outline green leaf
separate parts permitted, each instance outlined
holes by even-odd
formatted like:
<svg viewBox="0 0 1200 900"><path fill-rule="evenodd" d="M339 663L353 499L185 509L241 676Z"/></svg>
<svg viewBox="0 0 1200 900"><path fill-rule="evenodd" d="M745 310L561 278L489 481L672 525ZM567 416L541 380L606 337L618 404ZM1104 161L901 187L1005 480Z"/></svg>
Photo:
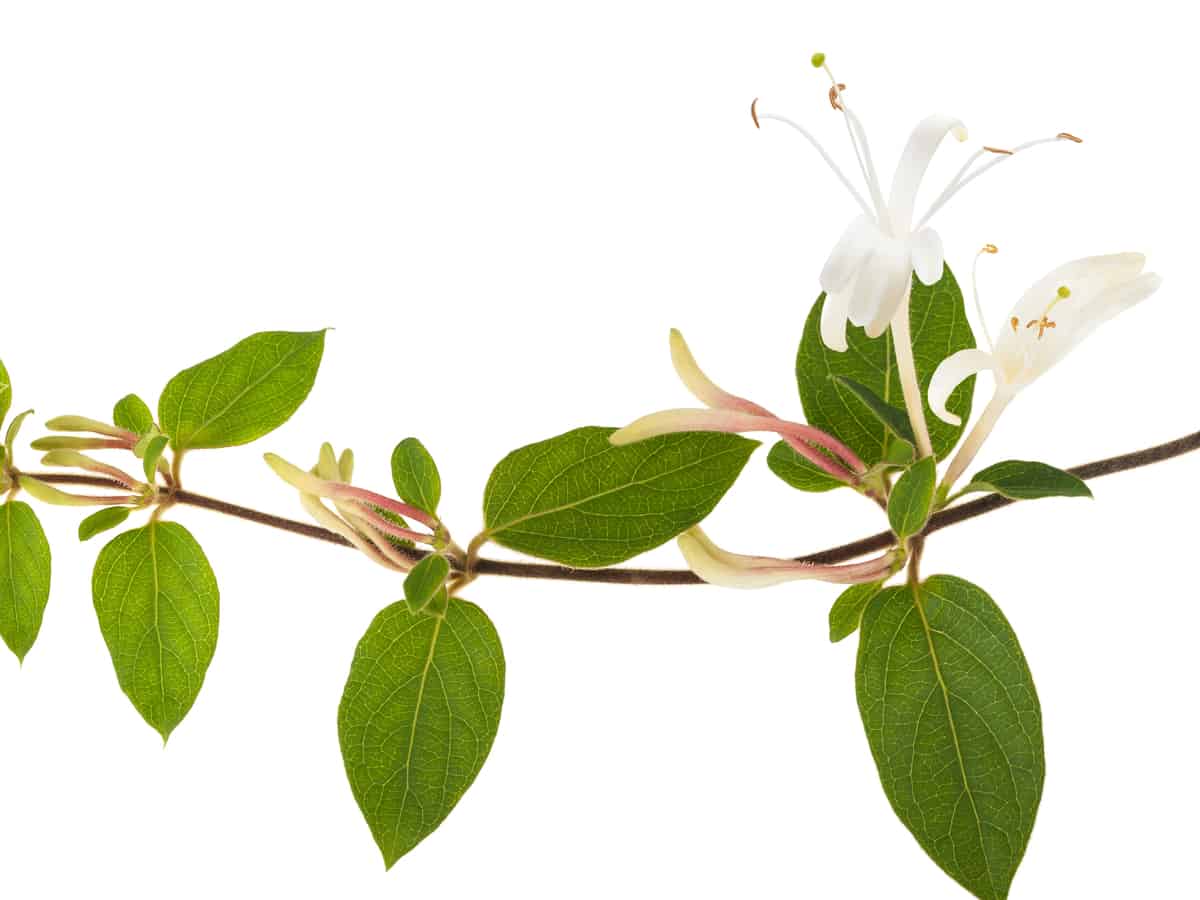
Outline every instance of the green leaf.
<svg viewBox="0 0 1200 900"><path fill-rule="evenodd" d="M307 397L312 388L323 353L325 331L306 333L266 332L253 335L227 351L178 374L168 383L159 401L159 421L164 432L170 436L173 446L180 450L226 447L244 444L260 438L286 422Z"/></svg>
<svg viewBox="0 0 1200 900"><path fill-rule="evenodd" d="M834 603L829 612L829 622L830 642L837 643L855 632L858 628L864 611L869 602L882 590L882 582L853 585L845 590Z"/></svg>
<svg viewBox="0 0 1200 900"><path fill-rule="evenodd" d="M1092 493L1084 481L1070 473L1044 463L1032 461L1008 460L988 467L973 475L969 484L963 489L962 493L978 491L998 493L1010 499L1035 499L1054 496L1077 497L1092 497Z"/></svg>
<svg viewBox="0 0 1200 900"><path fill-rule="evenodd" d="M850 486L845 482L837 479L820 469L782 440L772 446L767 458L767 465L773 473L786 483L796 489L808 492L825 492L836 488Z"/></svg>
<svg viewBox="0 0 1200 900"><path fill-rule="evenodd" d="M109 507L89 515L80 523L78 531L79 541L84 542L99 534L119 526L125 522L133 511L127 507Z"/></svg>
<svg viewBox="0 0 1200 900"><path fill-rule="evenodd" d="M438 554L431 554L420 561L406 576L404 586L406 600L411 610L422 611L440 591L444 592L446 581L450 573L450 566L446 558Z"/></svg>
<svg viewBox="0 0 1200 900"><path fill-rule="evenodd" d="M907 412L884 401L868 387L850 378L838 375L833 379L848 389L862 402L864 406L882 422L894 436L900 438L910 446L915 446L916 441Z"/></svg>
<svg viewBox="0 0 1200 900"><path fill-rule="evenodd" d="M961 885L984 900L1004 899L1026 848L1040 801L1044 771L1041 713L1032 677L1012 628L990 597L978 587L953 576L934 576L920 586L915 596L911 585L885 589L869 604L862 622L855 684L860 712L885 793L898 816L930 857Z"/></svg>
<svg viewBox="0 0 1200 900"><path fill-rule="evenodd" d="M9 501L0 505L0 636L15 655L22 661L32 647L39 633L50 590L51 566L51 551L44 532L36 515L29 505L18 501Z"/></svg>
<svg viewBox="0 0 1200 900"><path fill-rule="evenodd" d="M894 486L889 497L887 512L890 525L898 537L904 539L920 532L927 522L932 509L937 476L936 463L933 457L925 457L906 470Z"/></svg>
<svg viewBox="0 0 1200 900"><path fill-rule="evenodd" d="M112 658L120 686L144 719L162 735L164 742L194 704L216 646L219 614L219 597L216 579L199 544L183 526L173 523L152 522L147 526L118 535L100 552L93 574L93 596L100 627Z"/></svg>
<svg viewBox="0 0 1200 900"><path fill-rule="evenodd" d="M758 443L734 434L692 433L666 435L616 448L608 440L614 429L587 426L512 452L496 466L485 489L484 512L487 537L510 549L577 567L601 567L619 563L671 540L706 517L735 481Z"/></svg>
<svg viewBox="0 0 1200 900"><path fill-rule="evenodd" d="M113 412L113 421L116 426L138 435L142 435L150 431L154 426L153 415L147 404L136 394L128 394L116 403Z"/></svg>
<svg viewBox="0 0 1200 900"><path fill-rule="evenodd" d="M505 664L500 641L492 623L480 608L459 598L453 598L442 616L413 613L404 602L392 604L377 615L357 647L337 717L341 748L352 791L389 868L440 825L472 783L490 751L499 723L504 690Z"/></svg>
<svg viewBox="0 0 1200 900"><path fill-rule="evenodd" d="M809 423L841 438L869 465L886 459L890 444L897 440L890 429L864 408L860 397L834 378L841 375L870 390L880 401L893 406L904 407L890 330L878 339L868 340L863 329L852 326L847 329L848 350L841 354L828 349L820 338L820 317L825 297L821 294L807 319L795 364L801 401ZM941 281L930 287L913 278L910 318L917 372L923 399L927 396L928 384L937 365L950 354L976 345L966 315L961 292L948 266ZM934 452L941 459L951 450L961 436L963 426L950 426L932 413L923 401ZM952 393L947 408L961 416L964 424L969 418L974 380L968 379Z"/></svg>
<svg viewBox="0 0 1200 900"><path fill-rule="evenodd" d="M156 480L156 474L159 462L167 446L169 439L164 435L157 435L148 440L145 446L143 457L143 469L147 483L153 485Z"/></svg>
<svg viewBox="0 0 1200 900"><path fill-rule="evenodd" d="M7 370L2 361L0 361L0 425L2 425L7 414L11 407L12 394L10 378Z"/></svg>
<svg viewBox="0 0 1200 900"><path fill-rule="evenodd" d="M391 461L393 480L399 497L408 503L432 515L436 515L442 489L440 475L433 458L418 439L410 437L401 442L395 447Z"/></svg>

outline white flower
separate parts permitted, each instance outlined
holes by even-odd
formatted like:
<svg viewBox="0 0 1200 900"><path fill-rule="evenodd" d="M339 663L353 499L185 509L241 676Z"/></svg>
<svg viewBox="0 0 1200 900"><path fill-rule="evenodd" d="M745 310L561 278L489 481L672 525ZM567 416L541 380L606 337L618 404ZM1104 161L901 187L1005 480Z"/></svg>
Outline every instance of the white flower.
<svg viewBox="0 0 1200 900"><path fill-rule="evenodd" d="M934 114L920 121L912 131L893 176L889 196L885 199L864 129L856 115L846 105L844 85L837 84L821 53L813 56L813 65L825 70L831 80L830 103L844 114L847 129L870 200L869 204L812 135L795 121L773 114L759 114L754 104L751 111L756 125L763 119L783 122L800 132L818 151L859 205L863 213L852 221L834 247L820 275L820 287L827 293L820 322L822 339L831 350L846 351L846 322L865 327L868 337L879 337L892 322L908 295L914 271L923 284L932 285L942 278L944 259L942 240L927 224L932 215L962 188L986 171L1024 150L1043 143L1080 140L1066 133L1017 145L1010 150L985 147L973 154L919 220L914 215L918 190L934 153L947 133L962 141L967 139L967 130L959 118ZM975 161L989 153L998 157L972 171Z"/></svg>
<svg viewBox="0 0 1200 900"><path fill-rule="evenodd" d="M1137 252L1082 258L1058 267L1031 286L1015 306L992 350L966 349L949 356L936 368L928 390L929 406L940 419L956 426L962 419L947 409L948 397L957 386L972 375L989 370L995 374L998 396L1009 398L1050 369L1099 326L1150 296L1162 284L1158 274L1143 272L1145 257Z"/></svg>

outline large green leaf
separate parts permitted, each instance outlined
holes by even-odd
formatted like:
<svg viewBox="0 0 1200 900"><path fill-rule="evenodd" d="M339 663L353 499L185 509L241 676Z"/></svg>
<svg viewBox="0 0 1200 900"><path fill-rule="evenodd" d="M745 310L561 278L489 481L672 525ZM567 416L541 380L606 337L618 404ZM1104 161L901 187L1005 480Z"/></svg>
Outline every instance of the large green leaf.
<svg viewBox="0 0 1200 900"><path fill-rule="evenodd" d="M9 501L0 505L0 636L19 659L23 660L38 636L49 595L51 575L51 550L37 516L28 504L17 501Z"/></svg>
<svg viewBox="0 0 1200 900"><path fill-rule="evenodd" d="M860 713L885 792L895 812L933 860L975 896L991 900L1005 898L1030 837L1042 791L1044 763L1040 708L1033 681L1015 634L994 601L978 587L953 576L934 576L919 587L916 596L910 585L885 589L869 605L862 619L856 683Z"/></svg>
<svg viewBox="0 0 1200 900"><path fill-rule="evenodd" d="M142 717L166 739L191 708L197 696L216 646L219 614L219 597L216 579L199 544L183 526L173 523L153 522L147 526L118 535L100 552L93 574L93 596L100 627L109 650L120 685Z"/></svg>
<svg viewBox="0 0 1200 900"><path fill-rule="evenodd" d="M1092 493L1085 482L1070 473L1044 463L1031 461L1009 460L989 466L973 475L962 493L979 491L994 492L1011 499L1035 499L1055 496L1078 497L1091 497Z"/></svg>
<svg viewBox="0 0 1200 900"><path fill-rule="evenodd" d="M0 363L0 425L2 425L8 412L11 407L12 393L10 378L7 370L1 360Z"/></svg>
<svg viewBox="0 0 1200 900"><path fill-rule="evenodd" d="M618 448L608 441L613 429L586 426L512 452L496 466L485 489L484 514L487 536L498 543L521 552L578 567L601 567L619 563L671 540L706 517L732 485L758 443L736 435L716 433L692 433L665 435Z"/></svg>
<svg viewBox="0 0 1200 900"><path fill-rule="evenodd" d="M324 350L325 331L306 333L266 332L253 335L223 353L176 375L167 385L159 400L159 424L177 449L219 448L244 444L260 438L286 422L310 394Z"/></svg>
<svg viewBox="0 0 1200 900"><path fill-rule="evenodd" d="M352 791L389 868L439 826L475 779L489 752L498 729L504 690L505 664L499 638L490 620L478 606L454 597L442 616L413 612L401 601L378 613L357 647L339 709L338 723L341 748Z"/></svg>
<svg viewBox="0 0 1200 900"><path fill-rule="evenodd" d="M825 294L821 294L807 319L796 362L796 373L801 400L808 422L841 438L870 465L886 459L889 445L898 439L837 376L847 377L868 390L883 402L902 409L904 405L890 330L878 339L868 340L863 329L851 326L847 330L848 350L840 354L825 347L820 335L820 316ZM927 287L914 278L910 309L914 356L931 440L937 457L944 457L958 441L963 427L949 425L930 412L926 398L929 381L938 364L952 353L975 345L958 284L947 266L940 282ZM974 381L970 378L953 392L947 407L968 422Z"/></svg>

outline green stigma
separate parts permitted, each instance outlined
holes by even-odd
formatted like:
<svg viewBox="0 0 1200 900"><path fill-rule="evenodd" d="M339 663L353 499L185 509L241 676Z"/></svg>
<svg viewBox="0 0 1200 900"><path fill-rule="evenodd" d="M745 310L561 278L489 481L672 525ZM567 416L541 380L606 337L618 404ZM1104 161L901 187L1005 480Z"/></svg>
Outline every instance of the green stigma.
<svg viewBox="0 0 1200 900"><path fill-rule="evenodd" d="M1070 297L1071 293L1070 289L1065 285L1060 285L1057 290L1057 296L1061 299L1065 299Z"/></svg>
<svg viewBox="0 0 1200 900"><path fill-rule="evenodd" d="M811 63L814 68L822 68L825 63L826 57L824 53L819 52L812 54Z"/></svg>

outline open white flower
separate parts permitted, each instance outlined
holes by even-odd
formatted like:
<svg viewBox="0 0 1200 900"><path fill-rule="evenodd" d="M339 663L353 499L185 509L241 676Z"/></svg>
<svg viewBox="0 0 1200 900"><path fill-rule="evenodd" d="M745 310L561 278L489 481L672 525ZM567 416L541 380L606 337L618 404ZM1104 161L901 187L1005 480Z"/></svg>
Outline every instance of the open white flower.
<svg viewBox="0 0 1200 900"><path fill-rule="evenodd" d="M961 419L946 408L953 389L971 376L988 370L994 374L996 387L994 396L948 470L943 483L951 485L966 468L1006 406L1016 394L1054 366L1101 325L1155 293L1162 281L1157 274L1144 272L1145 257L1138 253L1122 253L1078 259L1058 267L1033 284L1015 305L995 344L983 326L990 350L964 349L943 360L933 374L928 391L929 406L938 417L950 424L961 425ZM990 245L984 251L996 252Z"/></svg>
<svg viewBox="0 0 1200 900"><path fill-rule="evenodd" d="M926 226L932 216L956 193L987 170L1036 145L1064 140L1080 142L1075 136L1063 132L1051 137L1030 141L1008 149L984 147L971 156L920 219L914 216L917 193L934 154L946 134L952 134L961 142L967 139L967 130L959 118L934 114L920 121L913 130L897 166L886 201L862 124L846 103L845 86L837 82L821 54L815 54L812 65L824 70L831 79L830 103L843 113L854 152L870 197L867 202L808 129L781 115L757 112L757 99L751 110L756 127L762 119L780 121L799 131L816 149L857 202L863 213L852 221L834 247L822 271L819 282L826 295L821 322L822 339L831 350L846 351L846 322L864 327L869 337L879 337L893 320L907 297L913 273L926 285L934 284L942 277L944 261L942 242L936 231ZM990 153L997 157L971 171L977 160Z"/></svg>

